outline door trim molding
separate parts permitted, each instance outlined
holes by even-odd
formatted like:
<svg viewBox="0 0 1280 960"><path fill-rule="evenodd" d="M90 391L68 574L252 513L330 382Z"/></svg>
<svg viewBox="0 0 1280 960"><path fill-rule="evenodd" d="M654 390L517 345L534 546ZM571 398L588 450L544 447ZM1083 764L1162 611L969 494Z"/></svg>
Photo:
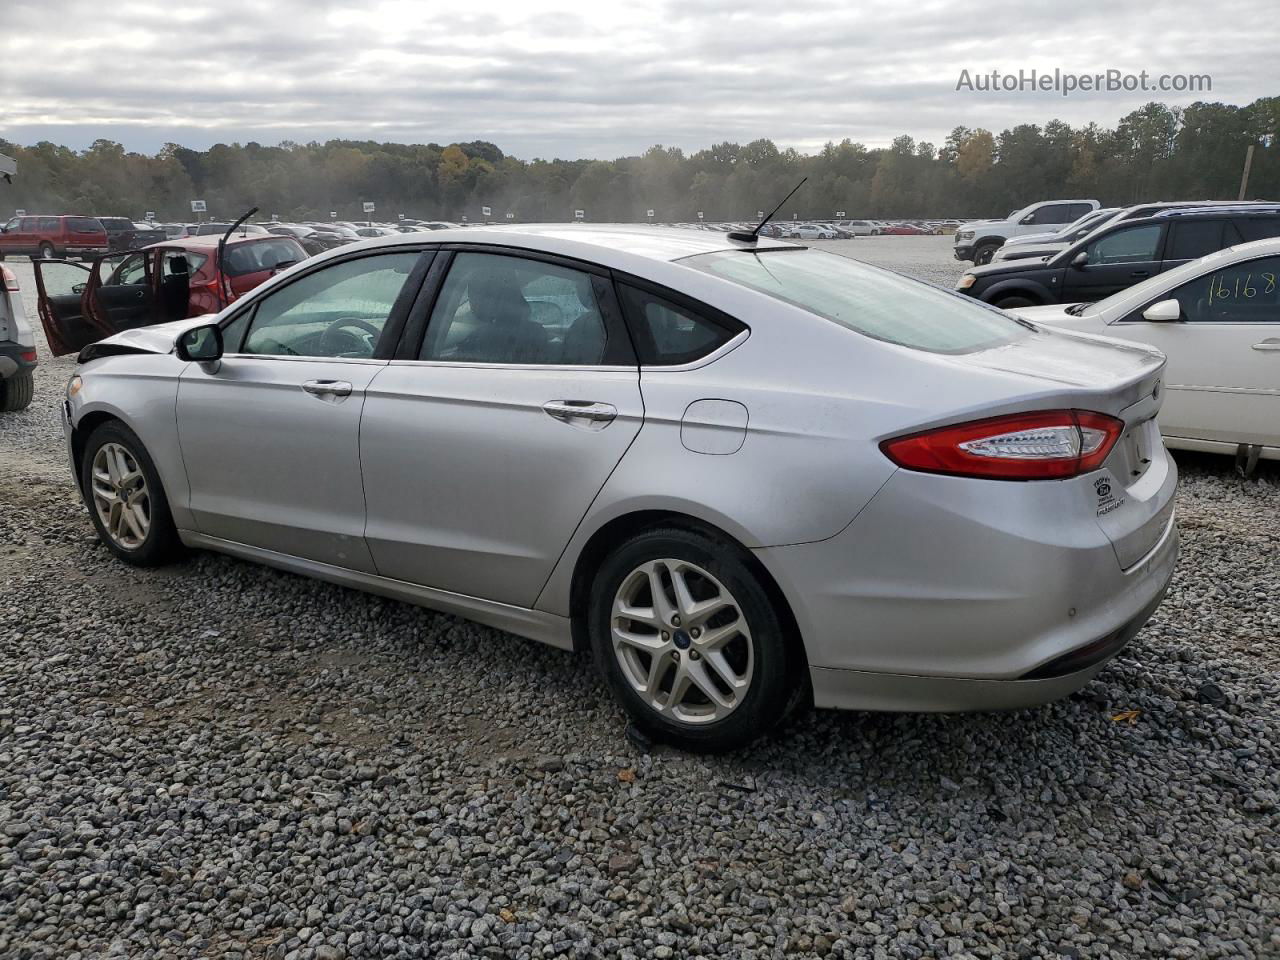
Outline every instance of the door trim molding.
<svg viewBox="0 0 1280 960"><path fill-rule="evenodd" d="M446 591L311 560L216 537L190 530L178 530L179 537L186 546L215 551L289 572L387 597L458 616L565 650L572 650L571 620L557 615Z"/></svg>

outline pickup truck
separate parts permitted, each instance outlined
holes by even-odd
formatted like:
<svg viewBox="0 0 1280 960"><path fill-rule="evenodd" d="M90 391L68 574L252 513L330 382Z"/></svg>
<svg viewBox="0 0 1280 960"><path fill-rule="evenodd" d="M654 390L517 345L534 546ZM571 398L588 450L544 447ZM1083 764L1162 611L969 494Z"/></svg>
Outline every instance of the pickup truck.
<svg viewBox="0 0 1280 960"><path fill-rule="evenodd" d="M123 217L107 217L101 216L97 218L107 232L109 252L114 253L136 249L167 239L167 234L163 227L157 227L147 224L140 224Z"/></svg>
<svg viewBox="0 0 1280 960"><path fill-rule="evenodd" d="M1100 201L1090 200L1059 200L1041 201L1012 212L1006 219L977 221L962 224L955 233L953 252L955 259L981 265L989 263L997 250L1010 238L1026 234L1052 232L1059 230L1100 207Z"/></svg>

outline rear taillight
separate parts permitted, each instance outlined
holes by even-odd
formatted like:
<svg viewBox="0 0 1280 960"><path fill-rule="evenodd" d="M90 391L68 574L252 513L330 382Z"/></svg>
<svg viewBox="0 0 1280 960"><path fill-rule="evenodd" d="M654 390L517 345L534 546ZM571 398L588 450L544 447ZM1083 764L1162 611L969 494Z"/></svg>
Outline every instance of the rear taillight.
<svg viewBox="0 0 1280 960"><path fill-rule="evenodd" d="M19 292L20 289L17 277L12 270L7 267L0 267L0 273L3 277L4 287L6 291L13 292Z"/></svg>
<svg viewBox="0 0 1280 960"><path fill-rule="evenodd" d="M19 356L22 361L28 363L34 363L37 359L36 351L32 350L30 351L25 351L20 353Z"/></svg>
<svg viewBox="0 0 1280 960"><path fill-rule="evenodd" d="M1105 414L1079 410L1059 410L1010 415L955 425L883 441L880 448L897 466L918 471L970 477L1017 480L1058 479L1072 477L1098 468L1105 460L1124 430L1124 422Z"/></svg>

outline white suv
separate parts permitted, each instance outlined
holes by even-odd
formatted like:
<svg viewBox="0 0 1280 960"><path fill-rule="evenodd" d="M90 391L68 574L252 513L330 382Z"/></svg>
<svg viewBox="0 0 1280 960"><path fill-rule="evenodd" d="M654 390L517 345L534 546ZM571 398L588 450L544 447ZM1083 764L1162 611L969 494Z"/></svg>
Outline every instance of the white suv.
<svg viewBox="0 0 1280 960"><path fill-rule="evenodd" d="M27 322L16 276L8 266L0 266L0 378L0 412L14 412L25 408L32 402L34 386L33 374L37 361L33 330Z"/></svg>
<svg viewBox="0 0 1280 960"><path fill-rule="evenodd" d="M1038 202L1013 212L1004 220L976 221L962 224L955 233L953 253L957 260L972 261L976 266L989 263L996 251L1007 240L1015 236L1034 233L1055 232L1100 207L1099 200L1055 200Z"/></svg>

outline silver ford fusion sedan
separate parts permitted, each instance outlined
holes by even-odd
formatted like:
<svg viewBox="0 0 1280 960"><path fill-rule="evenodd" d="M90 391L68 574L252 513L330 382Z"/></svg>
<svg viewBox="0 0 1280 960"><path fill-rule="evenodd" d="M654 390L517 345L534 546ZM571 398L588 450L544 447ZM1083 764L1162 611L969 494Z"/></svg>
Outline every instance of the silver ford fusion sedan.
<svg viewBox="0 0 1280 960"><path fill-rule="evenodd" d="M123 331L82 349L63 412L70 459L98 536L121 560L146 566L170 559L182 546L208 549L453 613L594 658L625 710L649 734L690 749L727 750L756 738L799 702L829 708L929 711L1007 708L1042 703L1079 689L1136 633L1160 601L1175 565L1174 470L1156 427L1164 359L1155 350L1041 328L957 295L831 254L776 241L705 232L563 225L400 235L349 245L291 267L217 315Z"/></svg>

